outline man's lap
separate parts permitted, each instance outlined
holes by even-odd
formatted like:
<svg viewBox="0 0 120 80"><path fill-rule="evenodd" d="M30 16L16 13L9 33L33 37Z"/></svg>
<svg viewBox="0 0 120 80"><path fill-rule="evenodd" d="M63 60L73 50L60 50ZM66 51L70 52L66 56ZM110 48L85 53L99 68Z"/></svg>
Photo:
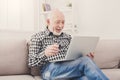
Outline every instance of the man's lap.
<svg viewBox="0 0 120 80"><path fill-rule="evenodd" d="M85 60L89 60L89 58L87 57L83 57L79 58L73 61L68 61L60 62L50 63L47 65L46 66L44 69L42 75L43 73L43 77L48 77L48 78L52 76L54 78L64 78L62 77L66 78L64 77L68 78L75 77L79 77L84 75L83 72L81 72L80 73L79 68L80 63L82 66L81 62L82 64Z"/></svg>

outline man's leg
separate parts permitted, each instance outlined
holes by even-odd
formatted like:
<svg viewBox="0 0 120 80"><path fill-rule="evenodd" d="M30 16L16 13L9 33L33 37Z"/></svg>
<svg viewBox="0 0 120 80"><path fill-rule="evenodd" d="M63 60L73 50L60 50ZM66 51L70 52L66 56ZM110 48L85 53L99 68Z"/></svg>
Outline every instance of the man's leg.
<svg viewBox="0 0 120 80"><path fill-rule="evenodd" d="M89 79L85 76L81 76L83 77L77 77L70 80L91 80Z"/></svg>
<svg viewBox="0 0 120 80"><path fill-rule="evenodd" d="M69 78L80 77L83 75L87 76L89 80L108 80L107 78L101 71L93 62L92 60L87 57L80 57L82 58L78 58L77 60L65 62L51 63L48 65L46 67L43 71L42 75L45 80L56 80L62 78L67 78L65 79Z"/></svg>
<svg viewBox="0 0 120 80"><path fill-rule="evenodd" d="M80 59L79 57L80 61L81 59L82 61L79 66L79 70L82 72L83 70L84 75L87 76L88 79L91 80L109 80L97 66L89 57L83 57Z"/></svg>
<svg viewBox="0 0 120 80"><path fill-rule="evenodd" d="M77 68L79 63L79 61L78 63L75 59L75 61L67 61L63 62L49 63L48 66L47 64L45 68L43 68L42 76L44 80L68 80L73 77L80 77L81 76L81 72L77 70L79 69Z"/></svg>

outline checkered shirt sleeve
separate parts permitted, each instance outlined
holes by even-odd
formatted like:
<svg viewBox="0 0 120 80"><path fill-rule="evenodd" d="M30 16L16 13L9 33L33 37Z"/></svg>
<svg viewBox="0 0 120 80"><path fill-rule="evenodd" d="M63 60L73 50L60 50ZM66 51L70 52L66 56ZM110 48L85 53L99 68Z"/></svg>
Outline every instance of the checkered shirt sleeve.
<svg viewBox="0 0 120 80"><path fill-rule="evenodd" d="M29 61L28 65L31 67L33 67L37 66L35 67L39 66L41 67L50 61L55 60L66 58L65 57L66 54L65 54L68 48L69 42L70 44L71 37L70 35L64 34L63 35L63 36L59 38L55 38L55 40L53 36L49 36L47 35L43 32L44 33L35 34L37 35L32 36L29 47ZM60 53L59 51L58 55L51 56L49 57L45 56L44 50L45 50L48 45L51 45L56 42L59 43L61 45L60 48Z"/></svg>
<svg viewBox="0 0 120 80"><path fill-rule="evenodd" d="M37 36L41 36L40 35L36 35L32 36L32 37L30 41L29 50L29 64L27 64L31 67L37 66L41 66L47 63L46 57L47 58L44 53L44 50L43 52L41 48L42 44L41 46L41 40L40 42L41 39ZM42 38L43 37L41 37L41 38Z"/></svg>

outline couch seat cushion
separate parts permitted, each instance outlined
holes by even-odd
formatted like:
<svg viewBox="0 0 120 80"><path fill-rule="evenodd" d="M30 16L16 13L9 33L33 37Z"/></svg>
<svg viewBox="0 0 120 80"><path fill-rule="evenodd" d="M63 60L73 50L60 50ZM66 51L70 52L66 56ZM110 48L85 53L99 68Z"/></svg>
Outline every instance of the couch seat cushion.
<svg viewBox="0 0 120 80"><path fill-rule="evenodd" d="M28 75L12 75L8 76L0 76L0 80L35 80L32 76Z"/></svg>
<svg viewBox="0 0 120 80"><path fill-rule="evenodd" d="M41 76L34 76L35 80L42 80Z"/></svg>
<svg viewBox="0 0 120 80"><path fill-rule="evenodd" d="M107 77L111 80L120 80L120 69L104 69L102 70L104 74L105 73Z"/></svg>

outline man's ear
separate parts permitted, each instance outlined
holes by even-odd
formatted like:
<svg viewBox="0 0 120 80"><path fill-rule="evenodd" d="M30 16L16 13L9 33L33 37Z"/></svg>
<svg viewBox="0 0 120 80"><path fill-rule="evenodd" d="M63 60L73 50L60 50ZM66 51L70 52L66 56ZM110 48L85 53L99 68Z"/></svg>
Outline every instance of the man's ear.
<svg viewBox="0 0 120 80"><path fill-rule="evenodd" d="M48 27L50 24L50 20L48 19L46 20Z"/></svg>

